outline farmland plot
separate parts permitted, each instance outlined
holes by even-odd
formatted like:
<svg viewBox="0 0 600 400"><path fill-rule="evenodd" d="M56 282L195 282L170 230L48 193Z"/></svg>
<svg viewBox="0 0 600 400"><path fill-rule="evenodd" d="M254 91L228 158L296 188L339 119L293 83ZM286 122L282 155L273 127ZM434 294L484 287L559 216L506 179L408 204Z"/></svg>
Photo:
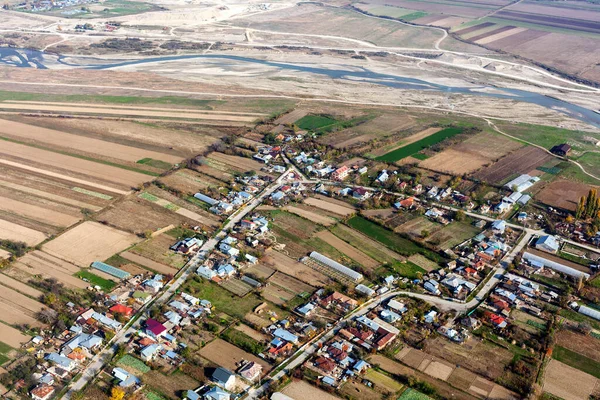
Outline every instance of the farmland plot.
<svg viewBox="0 0 600 400"><path fill-rule="evenodd" d="M213 152L207 157L218 162L223 163L234 169L239 170L242 172L259 171L265 165L253 159L246 157L235 156L217 152Z"/></svg>
<svg viewBox="0 0 600 400"><path fill-rule="evenodd" d="M251 354L246 352L235 346L221 339L216 339L208 344L198 352L201 356L218 365L233 371L237 369L237 364L242 360L252 361L259 364L263 367L263 375L268 373L271 369L270 365L263 360Z"/></svg>
<svg viewBox="0 0 600 400"><path fill-rule="evenodd" d="M266 279L272 275L275 271L275 270L262 264L256 264L258 265L253 265L245 269L244 272L260 279Z"/></svg>
<svg viewBox="0 0 600 400"><path fill-rule="evenodd" d="M140 239L133 235L95 222L87 221L63 234L57 238L49 242L43 246L43 250L60 258L62 258L82 267L87 267L94 261L99 261L104 260L140 241Z"/></svg>
<svg viewBox="0 0 600 400"><path fill-rule="evenodd" d="M334 235L347 242L352 246L356 248L360 248L362 252L380 263L393 263L397 261L406 259L404 257L368 237L360 232L345 225L339 224L331 229Z"/></svg>
<svg viewBox="0 0 600 400"><path fill-rule="evenodd" d="M25 242L29 246L34 246L44 241L47 237L44 233L25 227L15 224L11 222L0 219L0 239L5 239L13 241L21 241Z"/></svg>
<svg viewBox="0 0 600 400"><path fill-rule="evenodd" d="M150 180L149 176L141 173L130 171L116 167L65 155L20 144L5 141L0 149L0 154L3 158L3 164L12 161L28 167L33 166L49 172L61 174L68 170L68 175L76 174L76 178L84 178L93 181L87 185L94 186L94 182L102 183L109 182L109 187L112 191L126 189L137 186L141 183Z"/></svg>
<svg viewBox="0 0 600 400"><path fill-rule="evenodd" d="M322 215L300 208L293 206L287 206L283 209L289 212L324 226L331 226L337 222L335 219Z"/></svg>
<svg viewBox="0 0 600 400"><path fill-rule="evenodd" d="M246 283L236 278L231 278L221 283L221 286L232 293L240 297L244 296L252 291L253 287Z"/></svg>
<svg viewBox="0 0 600 400"><path fill-rule="evenodd" d="M320 208L324 210L332 212L339 215L346 216L355 213L356 211L352 206L346 203L323 197L311 197L304 200L305 203L315 207Z"/></svg>
<svg viewBox="0 0 600 400"><path fill-rule="evenodd" d="M160 198L150 193L146 192L142 192L138 197L142 198L167 209L168 210L197 222L203 225L210 226L218 226L218 222L210 218L206 217L188 209L181 207L180 206L162 198ZM189 207L194 207L190 203Z"/></svg>
<svg viewBox="0 0 600 400"><path fill-rule="evenodd" d="M23 344L29 342L32 337L25 335L18 330L10 326L0 323L0 336L3 342L10 346L15 348L19 348Z"/></svg>
<svg viewBox="0 0 600 400"><path fill-rule="evenodd" d="M571 181L561 180L556 180L546 186L536 195L536 199L550 206L571 211L575 211L580 198L589 192L590 186L584 184Z"/></svg>
<svg viewBox="0 0 600 400"><path fill-rule="evenodd" d="M6 287L12 288L12 289L16 290L21 293L35 299L39 299L43 294L42 292L32 287L10 277L6 275L0 275L0 284Z"/></svg>
<svg viewBox="0 0 600 400"><path fill-rule="evenodd" d="M81 209L88 209L93 211L97 211L101 210L101 207L84 202L71 198L51 193L36 189L32 187L26 186L19 184L0 180L0 187L24 193L28 195L37 196L38 198L50 200L60 203L80 208Z"/></svg>
<svg viewBox="0 0 600 400"><path fill-rule="evenodd" d="M56 146L86 153L92 152L100 156L115 159L132 162L134 163L145 158L150 158L164 161L168 163L177 163L181 161L181 157L114 143L92 138L40 127L7 120L0 120L0 135L16 138L20 140L27 141L40 142L47 145Z"/></svg>
<svg viewBox="0 0 600 400"><path fill-rule="evenodd" d="M182 169L163 177L159 178L159 181L164 183L168 187L179 191L185 194L192 195L202 189L206 189L210 187L223 187L223 182L189 169Z"/></svg>
<svg viewBox="0 0 600 400"><path fill-rule="evenodd" d="M145 241L132 248L128 253L134 253L138 255L155 261L162 264L178 269L184 265L186 261L184 257L180 254L178 254L169 249L170 246L174 244L175 240L167 235L159 235L151 239ZM124 256L125 258L132 257L130 256ZM136 262L133 258L130 260Z"/></svg>
<svg viewBox="0 0 600 400"><path fill-rule="evenodd" d="M271 276L268 281L270 283L278 286L290 292L295 295L306 294L312 294L315 288L314 287L288 275L284 274L280 272L277 272Z"/></svg>
<svg viewBox="0 0 600 400"><path fill-rule="evenodd" d="M67 286L83 289L90 285L73 275L81 270L78 267L52 256L52 255L39 251L35 251L26 255L13 264L13 268L6 273L18 279L23 279L22 275L17 272L24 272L28 276L40 275L45 278L53 278Z"/></svg>
<svg viewBox="0 0 600 400"><path fill-rule="evenodd" d="M126 259L142 266L154 272L162 274L173 274L177 272L177 269L161 263L152 260L134 253L127 251L119 254Z"/></svg>
<svg viewBox="0 0 600 400"><path fill-rule="evenodd" d="M328 231L323 231L318 233L318 237L334 247L352 259L366 268L373 269L377 267L379 263L361 251L347 243Z"/></svg>
<svg viewBox="0 0 600 400"><path fill-rule="evenodd" d="M331 400L340 400L340 398L326 392L318 388L303 380L294 380L291 384L287 385L282 391L283 394L290 397L294 399L308 399Z"/></svg>
<svg viewBox="0 0 600 400"><path fill-rule="evenodd" d="M487 167L483 168L475 173L473 177L482 181L497 184L501 183L511 177L520 174L525 174L548 162L553 156L538 148L531 146L527 146L513 152Z"/></svg>
<svg viewBox="0 0 600 400"><path fill-rule="evenodd" d="M439 132L442 128L435 127L431 127L406 137L400 139L400 142L391 145L387 145L373 150L370 154L375 157L380 157L387 153L398 149L418 141L426 138L435 133Z"/></svg>
<svg viewBox="0 0 600 400"><path fill-rule="evenodd" d="M333 283L333 280L324 275L289 257L277 251L267 251L267 252L263 260L264 264L273 269L277 270L294 277L308 284L318 287L324 287Z"/></svg>
<svg viewBox="0 0 600 400"><path fill-rule="evenodd" d="M594 392L595 388L598 384L598 379L591 375L585 373L556 360L552 359L545 370L544 385L543 390L555 396L568 400L574 400L587 399Z"/></svg>
<svg viewBox="0 0 600 400"><path fill-rule="evenodd" d="M39 206L30 204L9 198L0 196L0 209L8 212L13 213L51 225L59 227L68 227L78 222L84 216L76 217L55 211Z"/></svg>
<svg viewBox="0 0 600 400"><path fill-rule="evenodd" d="M6 322L12 324L29 324L33 326L38 326L43 325L34 316L45 307L43 304L24 295L8 287L3 287L0 291L0 318ZM11 317L11 321L7 320Z"/></svg>

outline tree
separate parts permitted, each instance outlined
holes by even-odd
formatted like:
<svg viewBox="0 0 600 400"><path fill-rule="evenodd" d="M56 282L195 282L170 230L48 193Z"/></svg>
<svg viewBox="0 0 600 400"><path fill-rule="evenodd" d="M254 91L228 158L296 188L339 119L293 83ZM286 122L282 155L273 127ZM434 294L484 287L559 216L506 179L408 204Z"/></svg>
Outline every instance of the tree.
<svg viewBox="0 0 600 400"><path fill-rule="evenodd" d="M465 211L459 210L455 212L455 220L458 221L464 221L466 217Z"/></svg>
<svg viewBox="0 0 600 400"><path fill-rule="evenodd" d="M585 213L585 205L586 199L585 201L585 196L582 196L579 201L576 211L576 218L579 219L583 218Z"/></svg>
<svg viewBox="0 0 600 400"><path fill-rule="evenodd" d="M123 400L125 396L125 391L122 389L117 387L113 387L111 390L111 393L110 400Z"/></svg>

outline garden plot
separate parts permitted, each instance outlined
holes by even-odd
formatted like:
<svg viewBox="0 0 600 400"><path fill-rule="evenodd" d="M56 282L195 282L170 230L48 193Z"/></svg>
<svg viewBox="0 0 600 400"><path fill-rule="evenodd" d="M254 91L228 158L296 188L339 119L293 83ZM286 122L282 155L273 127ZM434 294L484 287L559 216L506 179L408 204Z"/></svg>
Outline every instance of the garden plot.
<svg viewBox="0 0 600 400"><path fill-rule="evenodd" d="M543 165L554 157L543 150L533 146L525 146L507 155L491 165L481 169L474 174L473 177L482 181L497 184L501 183L511 177L528 173Z"/></svg>
<svg viewBox="0 0 600 400"><path fill-rule="evenodd" d="M296 109L292 111L283 115L275 120L274 123L280 125L287 124L291 124L302 118L308 114L307 110L300 109Z"/></svg>
<svg viewBox="0 0 600 400"><path fill-rule="evenodd" d="M208 157L210 159L226 165L233 169L238 170L242 172L259 171L265 165L251 158L232 155L228 155L223 153L213 152Z"/></svg>
<svg viewBox="0 0 600 400"><path fill-rule="evenodd" d="M481 231L473 225L466 223L458 222L454 222L445 226L441 229L427 237L426 241L438 249L443 251L452 248L477 235Z"/></svg>
<svg viewBox="0 0 600 400"><path fill-rule="evenodd" d="M0 318L6 322L12 324L28 324L32 326L40 326L42 325L35 317L38 312L45 308L43 304L24 295L8 287L3 287L0 291ZM11 321L8 320L10 317Z"/></svg>
<svg viewBox="0 0 600 400"><path fill-rule="evenodd" d="M236 278L231 278L221 283L221 286L232 293L240 297L244 296L252 291L253 287L246 283Z"/></svg>
<svg viewBox="0 0 600 400"><path fill-rule="evenodd" d="M0 124L0 135L16 138L20 140L38 142L48 145L71 149L82 152L87 153L91 152L100 156L110 158L126 161L134 163L142 159L147 158L164 161L171 164L180 162L182 158L180 157L139 148L128 146L84 136L77 135L40 127L7 120L2 120Z"/></svg>
<svg viewBox="0 0 600 400"><path fill-rule="evenodd" d="M349 257L366 268L370 269L374 269L381 264L361 251L347 243L328 231L322 231L317 234L317 236Z"/></svg>
<svg viewBox="0 0 600 400"><path fill-rule="evenodd" d="M295 294L291 293L288 291L276 285L270 285L268 284L261 292L262 297L271 302L278 305L282 305L286 303L295 297Z"/></svg>
<svg viewBox="0 0 600 400"><path fill-rule="evenodd" d="M2 342L12 347L16 348L20 348L21 345L30 341L31 337L26 335L22 333L18 330L10 326L0 323L0 337L2 338Z"/></svg>
<svg viewBox="0 0 600 400"><path fill-rule="evenodd" d="M159 178L159 181L163 183L168 187L188 195L193 195L202 189L206 189L212 187L222 187L224 184L220 181L192 170L186 169L182 169L163 177Z"/></svg>
<svg viewBox="0 0 600 400"><path fill-rule="evenodd" d="M428 272L439 269L440 267L441 266L420 254L413 254L406 260L418 266L424 270Z"/></svg>
<svg viewBox="0 0 600 400"><path fill-rule="evenodd" d="M539 201L550 206L571 211L575 211L580 198L589 192L590 186L580 183L561 179L551 182L540 191L535 197Z"/></svg>
<svg viewBox="0 0 600 400"><path fill-rule="evenodd" d="M303 380L294 380L281 391L285 395L290 397L293 399L307 399L330 400L340 400L340 398L324 391L318 388Z"/></svg>
<svg viewBox="0 0 600 400"><path fill-rule="evenodd" d="M236 370L238 363L242 360L251 361L261 365L263 368L263 376L267 374L271 369L271 366L265 361L251 354L246 352L235 346L221 339L216 339L208 344L199 351L199 354L203 357L216 364L232 371Z"/></svg>
<svg viewBox="0 0 600 400"><path fill-rule="evenodd" d="M266 279L270 277L275 271L275 270L265 265L261 264L257 264L246 268L244 271L245 274L249 274L257 278L262 279Z"/></svg>
<svg viewBox="0 0 600 400"><path fill-rule="evenodd" d="M167 200L158 197L150 193L146 192L142 192L138 197L142 198L153 203L165 208L168 210L197 222L203 225L212 226L218 226L218 222L210 218L201 215L195 212L182 207Z"/></svg>
<svg viewBox="0 0 600 400"><path fill-rule="evenodd" d="M234 175L228 172L225 172L213 167L212 165L204 164L194 169L203 174L223 182L224 183L228 183L234 181Z"/></svg>
<svg viewBox="0 0 600 400"><path fill-rule="evenodd" d="M341 239L345 241L355 248L360 248L362 252L380 263L394 263L394 262L403 260L406 258L377 242L362 233L345 225L339 224L331 229L332 233Z"/></svg>
<svg viewBox="0 0 600 400"><path fill-rule="evenodd" d="M412 237L417 238L425 238L441 229L442 225L438 223L432 221L426 217L422 216L419 216L408 221L399 226L394 230L397 232L404 233Z"/></svg>
<svg viewBox="0 0 600 400"><path fill-rule="evenodd" d="M45 240L47 237L44 233L1 219L0 220L0 239L5 239L18 242L20 241L24 242L29 246L35 246Z"/></svg>
<svg viewBox="0 0 600 400"><path fill-rule="evenodd" d="M235 325L234 328L235 329L247 335L255 340L259 342L263 342L270 341L270 337L265 334L254 329L247 325L242 323L243 324Z"/></svg>
<svg viewBox="0 0 600 400"><path fill-rule="evenodd" d="M295 295L310 295L316 288L288 275L284 274L280 272L276 272L269 278L268 282L271 284L276 285L290 292Z"/></svg>
<svg viewBox="0 0 600 400"><path fill-rule="evenodd" d="M140 241L139 238L133 235L101 224L96 222L86 221L44 245L42 249L46 252L74 263L82 267L87 267L94 261L104 260Z"/></svg>
<svg viewBox="0 0 600 400"><path fill-rule="evenodd" d="M431 127L406 137L400 139L400 142L389 145L384 146L377 148L369 153L371 155L375 157L379 157L384 155L390 152L398 149L423 139L441 130L441 128L435 127Z"/></svg>

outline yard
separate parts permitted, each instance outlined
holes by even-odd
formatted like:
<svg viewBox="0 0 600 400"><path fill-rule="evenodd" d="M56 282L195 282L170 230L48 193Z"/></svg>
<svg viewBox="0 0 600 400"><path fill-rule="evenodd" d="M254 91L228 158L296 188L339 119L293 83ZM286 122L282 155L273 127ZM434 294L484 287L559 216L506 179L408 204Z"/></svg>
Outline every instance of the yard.
<svg viewBox="0 0 600 400"><path fill-rule="evenodd" d="M116 282L111 280L100 277L92 273L87 270L81 270L74 275L82 279L87 279L88 282L94 286L98 286L102 288L105 292L109 292L116 286Z"/></svg>

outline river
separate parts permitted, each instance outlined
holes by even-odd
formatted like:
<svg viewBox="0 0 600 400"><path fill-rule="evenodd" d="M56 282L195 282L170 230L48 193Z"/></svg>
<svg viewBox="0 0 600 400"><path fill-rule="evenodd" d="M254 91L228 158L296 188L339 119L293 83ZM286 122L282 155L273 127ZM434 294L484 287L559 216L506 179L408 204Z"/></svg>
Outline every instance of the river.
<svg viewBox="0 0 600 400"><path fill-rule="evenodd" d="M510 99L535 104L559 112L594 126L600 129L600 114L584 107L536 93L518 89L494 88L490 86L468 87L447 86L419 79L397 75L377 73L365 68L327 68L288 63L269 61L252 58L229 55L210 54L152 57L141 59L126 59L116 60L85 56L69 57L34 50L0 47L0 64L24 68L34 68L47 69L55 65L98 70L105 70L113 68L140 65L151 63L196 59L207 59L215 61L222 61L217 65L226 69L228 62L234 61L238 63L258 64L280 69L324 76L339 80L363 81L388 87L410 90L419 90L472 95L504 99ZM485 89L497 89L489 91Z"/></svg>

